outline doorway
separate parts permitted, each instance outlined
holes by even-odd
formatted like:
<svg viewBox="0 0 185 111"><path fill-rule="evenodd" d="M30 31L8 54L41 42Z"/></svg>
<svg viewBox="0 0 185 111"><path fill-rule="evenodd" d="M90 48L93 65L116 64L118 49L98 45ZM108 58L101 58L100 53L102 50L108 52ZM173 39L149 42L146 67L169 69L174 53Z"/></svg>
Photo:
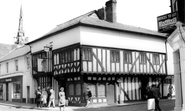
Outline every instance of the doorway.
<svg viewBox="0 0 185 111"><path fill-rule="evenodd" d="M30 86L27 86L27 103L30 103Z"/></svg>
<svg viewBox="0 0 185 111"><path fill-rule="evenodd" d="M140 77L141 83L141 100L146 100L146 95L145 97L146 93L146 88L148 84L149 80L149 77L145 76L141 76L143 77Z"/></svg>

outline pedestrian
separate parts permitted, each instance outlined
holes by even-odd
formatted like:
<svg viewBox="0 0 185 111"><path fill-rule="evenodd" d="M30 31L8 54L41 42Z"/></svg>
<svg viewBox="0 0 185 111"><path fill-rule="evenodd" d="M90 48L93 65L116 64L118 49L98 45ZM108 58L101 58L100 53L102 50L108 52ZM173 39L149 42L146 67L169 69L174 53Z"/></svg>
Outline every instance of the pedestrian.
<svg viewBox="0 0 185 111"><path fill-rule="evenodd" d="M155 98L152 91L150 86L148 86L147 89L146 93L147 103L147 107L148 111L154 111L155 109Z"/></svg>
<svg viewBox="0 0 185 111"><path fill-rule="evenodd" d="M85 107L88 107L89 105L90 103L92 107L92 94L90 90L89 89L88 87L85 93L86 105Z"/></svg>
<svg viewBox="0 0 185 111"><path fill-rule="evenodd" d="M170 83L168 90L169 91L168 96L169 99L172 99L173 90L174 90L172 85Z"/></svg>
<svg viewBox="0 0 185 111"><path fill-rule="evenodd" d="M48 94L47 93L46 88L43 88L42 94L43 102L43 106L46 107L47 107L47 98Z"/></svg>
<svg viewBox="0 0 185 111"><path fill-rule="evenodd" d="M159 88L157 87L155 87L157 86L153 84L151 90L152 91L155 98L155 111L158 111L156 110L161 111L161 109L159 105L159 100L161 95L160 94Z"/></svg>
<svg viewBox="0 0 185 111"><path fill-rule="evenodd" d="M49 86L46 88L47 96L47 107L49 104L49 100L51 95L50 91L50 87Z"/></svg>
<svg viewBox="0 0 185 111"><path fill-rule="evenodd" d="M52 88L51 86L50 90L50 94L52 95L50 95L48 107L50 107L51 103L53 104L53 108L55 108L55 92Z"/></svg>
<svg viewBox="0 0 185 111"><path fill-rule="evenodd" d="M35 90L36 100L37 108L41 108L41 94L42 94L40 86L39 85L36 91Z"/></svg>
<svg viewBox="0 0 185 111"><path fill-rule="evenodd" d="M59 102L58 107L59 105L59 110L61 111L61 107L63 107L63 111L65 110L65 102L66 104L65 95L64 88L62 87L60 88L59 97Z"/></svg>

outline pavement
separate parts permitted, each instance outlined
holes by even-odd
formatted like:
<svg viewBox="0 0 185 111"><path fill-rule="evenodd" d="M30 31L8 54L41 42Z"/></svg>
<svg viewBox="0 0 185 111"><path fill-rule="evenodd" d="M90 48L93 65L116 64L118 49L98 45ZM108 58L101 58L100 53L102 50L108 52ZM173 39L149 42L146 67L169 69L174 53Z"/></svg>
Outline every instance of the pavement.
<svg viewBox="0 0 185 111"><path fill-rule="evenodd" d="M0 100L0 105L12 107L18 108L29 109L38 109L37 106L36 108L36 104L23 103L17 102L12 102L8 101ZM145 104L148 102L144 101L130 101L132 102L127 102L120 104L109 105L105 104L93 104L93 107L87 107L87 108L98 108L109 107L120 107L134 105ZM67 111L74 111L76 109L82 109L86 108L81 106L66 106L65 109ZM59 108L57 105L55 108L52 107L48 108L46 107L38 108L44 110L54 110L58 111L59 109ZM168 99L162 99L159 101L168 101Z"/></svg>

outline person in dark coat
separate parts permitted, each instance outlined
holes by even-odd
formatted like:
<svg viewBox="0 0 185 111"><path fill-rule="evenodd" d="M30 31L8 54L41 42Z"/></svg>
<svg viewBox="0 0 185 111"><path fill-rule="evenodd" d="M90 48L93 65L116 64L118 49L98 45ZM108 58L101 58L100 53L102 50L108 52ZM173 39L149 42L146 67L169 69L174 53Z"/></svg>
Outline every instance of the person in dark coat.
<svg viewBox="0 0 185 111"><path fill-rule="evenodd" d="M147 89L146 94L147 104L148 108L147 106L148 111L154 111L155 109L155 98L152 91L150 86L149 86L145 89Z"/></svg>
<svg viewBox="0 0 185 111"><path fill-rule="evenodd" d="M159 100L161 95L160 94L159 88L157 87L155 87L157 86L153 84L151 90L152 91L155 98L155 111L161 111L161 109L159 105Z"/></svg>
<svg viewBox="0 0 185 111"><path fill-rule="evenodd" d="M39 88L35 91L36 99L37 108L41 107L41 96L42 92L40 86L37 87Z"/></svg>
<svg viewBox="0 0 185 111"><path fill-rule="evenodd" d="M89 89L88 87L85 93L86 105L85 107L88 107L90 102L91 106L92 106L92 99L91 101L92 94L90 90Z"/></svg>

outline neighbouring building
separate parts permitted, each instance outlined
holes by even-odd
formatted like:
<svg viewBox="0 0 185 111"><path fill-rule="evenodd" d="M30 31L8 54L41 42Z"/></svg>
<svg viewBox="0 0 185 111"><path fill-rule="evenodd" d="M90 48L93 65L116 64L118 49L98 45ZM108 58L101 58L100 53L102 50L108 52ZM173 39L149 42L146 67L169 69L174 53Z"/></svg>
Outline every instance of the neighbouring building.
<svg viewBox="0 0 185 111"><path fill-rule="evenodd" d="M56 93L56 103L57 101L59 88L62 86L65 88L66 96L69 101L69 105L84 105L84 92L88 86L92 92L92 100L94 104L112 104L121 103L128 101L145 100L145 91L147 86L153 84L159 84L161 81L160 89L162 96L166 96L163 89L163 81L167 75L167 64L166 62L167 58L166 41L167 37L166 34L161 33L137 27L122 24L116 22L116 0L110 0L106 2L106 7L101 9L92 11L61 24L58 25L52 30L43 36L26 44L31 47L32 59L32 77L36 80L34 84L41 86L43 88L49 86L53 87Z"/></svg>
<svg viewBox="0 0 185 111"><path fill-rule="evenodd" d="M27 41L27 39L24 34L23 27L22 9L22 5L20 9L20 14L18 32L16 38L15 44L12 46L15 46L16 47L4 55L0 58L0 99L2 100L18 102L34 103L34 99L35 97L34 93L33 93L35 89L33 88L35 87L34 82L35 84L31 71L31 55L30 46L28 45L24 45Z"/></svg>
<svg viewBox="0 0 185 111"><path fill-rule="evenodd" d="M34 92L32 86L34 86L31 71L31 62L30 47L28 46L22 46L24 47L17 48L11 51L4 56L0 59L0 99L8 101L21 102L33 103L35 96L32 92Z"/></svg>

